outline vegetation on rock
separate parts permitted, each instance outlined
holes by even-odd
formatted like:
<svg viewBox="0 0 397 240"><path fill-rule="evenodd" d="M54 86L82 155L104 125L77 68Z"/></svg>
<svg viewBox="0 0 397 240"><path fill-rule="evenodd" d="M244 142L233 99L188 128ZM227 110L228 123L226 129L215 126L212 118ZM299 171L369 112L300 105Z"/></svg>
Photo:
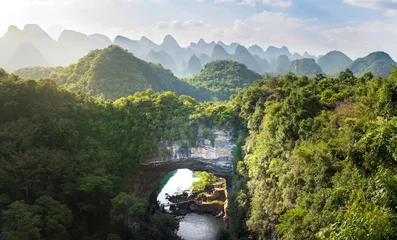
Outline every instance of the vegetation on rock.
<svg viewBox="0 0 397 240"><path fill-rule="evenodd" d="M237 62L231 61L227 61L219 60L221 61L216 61L206 64L203 70L199 73L186 80L187 82L198 88L204 88L209 90L214 96L217 99L224 101L229 99L231 95L236 94L240 90L247 87L255 81L262 78L259 74L249 69L244 65Z"/></svg>

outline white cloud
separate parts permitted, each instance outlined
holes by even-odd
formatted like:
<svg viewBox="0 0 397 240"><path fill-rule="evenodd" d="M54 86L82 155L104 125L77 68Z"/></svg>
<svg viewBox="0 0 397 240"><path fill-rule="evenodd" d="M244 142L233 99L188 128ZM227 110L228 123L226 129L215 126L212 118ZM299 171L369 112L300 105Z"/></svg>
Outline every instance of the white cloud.
<svg viewBox="0 0 397 240"><path fill-rule="evenodd" d="M263 3L277 6L282 7L288 7L292 6L293 2L292 0L263 0Z"/></svg>
<svg viewBox="0 0 397 240"><path fill-rule="evenodd" d="M256 5L263 4L270 5L280 7L289 7L293 5L293 0L210 0L216 3L234 3L238 5L247 5L253 7L258 6ZM199 2L203 2L206 0L195 0Z"/></svg>
<svg viewBox="0 0 397 240"><path fill-rule="evenodd" d="M394 9L387 9L383 15L387 17L397 17L397 8L396 10Z"/></svg>
<svg viewBox="0 0 397 240"><path fill-rule="evenodd" d="M155 29L159 30L168 29L166 28L182 29L199 27L205 26L202 20L196 21L198 20L188 20L186 21L174 20L169 22L161 21L157 23Z"/></svg>
<svg viewBox="0 0 397 240"><path fill-rule="evenodd" d="M344 3L360 7L362 7L377 10L383 10L385 11L383 15L389 17L393 17L397 16L397 0L343 0Z"/></svg>
<svg viewBox="0 0 397 240"><path fill-rule="evenodd" d="M343 0L343 2L349 4L361 7L369 8L374 9L397 9L397 0Z"/></svg>

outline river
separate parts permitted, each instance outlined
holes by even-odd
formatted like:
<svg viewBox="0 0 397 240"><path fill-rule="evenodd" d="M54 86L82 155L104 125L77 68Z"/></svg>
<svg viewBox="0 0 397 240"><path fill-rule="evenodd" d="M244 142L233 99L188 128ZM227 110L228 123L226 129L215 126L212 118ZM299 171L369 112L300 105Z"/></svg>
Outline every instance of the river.
<svg viewBox="0 0 397 240"><path fill-rule="evenodd" d="M216 218L211 215L201 215L193 213L188 214L180 220L180 227L177 235L186 240L217 240L221 234L223 230L223 223L222 219ZM158 196L157 200L164 204L170 203L166 199L166 193L172 195L181 194L185 190L189 189L193 182L198 180L193 175L192 171L185 169L179 169L169 175L171 176L167 183L164 186Z"/></svg>

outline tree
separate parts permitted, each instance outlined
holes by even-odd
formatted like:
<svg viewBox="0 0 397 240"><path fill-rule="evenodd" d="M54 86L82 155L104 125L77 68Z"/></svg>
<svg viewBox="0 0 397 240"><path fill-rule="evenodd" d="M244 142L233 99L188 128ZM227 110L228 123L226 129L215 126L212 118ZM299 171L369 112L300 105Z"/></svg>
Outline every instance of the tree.
<svg viewBox="0 0 397 240"><path fill-rule="evenodd" d="M7 209L3 213L3 227L1 235L4 240L38 240L42 238L41 232L42 222L41 218L39 214L34 212L30 206L26 204L22 201L16 201L9 205Z"/></svg>

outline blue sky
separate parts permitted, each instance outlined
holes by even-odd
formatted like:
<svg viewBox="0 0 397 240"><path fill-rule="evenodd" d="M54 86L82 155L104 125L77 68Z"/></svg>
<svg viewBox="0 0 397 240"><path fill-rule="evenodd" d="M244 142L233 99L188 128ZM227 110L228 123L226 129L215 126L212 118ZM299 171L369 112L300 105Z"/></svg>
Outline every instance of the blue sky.
<svg viewBox="0 0 397 240"><path fill-rule="evenodd" d="M380 50L388 52L397 60L397 0L0 0L0 8L2 12L0 19L0 35L7 31L8 25L16 25L21 28L28 23L37 23L56 40L63 29L71 29L87 33L103 33L112 39L117 35L123 35L133 39L138 39L142 36L146 36L159 43L167 33L171 33L183 46L187 46L191 41L198 41L201 37L208 41L221 40L227 43L238 42L247 46L257 44L265 48L270 45L279 46L285 45L293 52L301 52L308 51L313 54L320 55L332 50L339 50L343 51L353 58L363 56L373 51Z"/></svg>

